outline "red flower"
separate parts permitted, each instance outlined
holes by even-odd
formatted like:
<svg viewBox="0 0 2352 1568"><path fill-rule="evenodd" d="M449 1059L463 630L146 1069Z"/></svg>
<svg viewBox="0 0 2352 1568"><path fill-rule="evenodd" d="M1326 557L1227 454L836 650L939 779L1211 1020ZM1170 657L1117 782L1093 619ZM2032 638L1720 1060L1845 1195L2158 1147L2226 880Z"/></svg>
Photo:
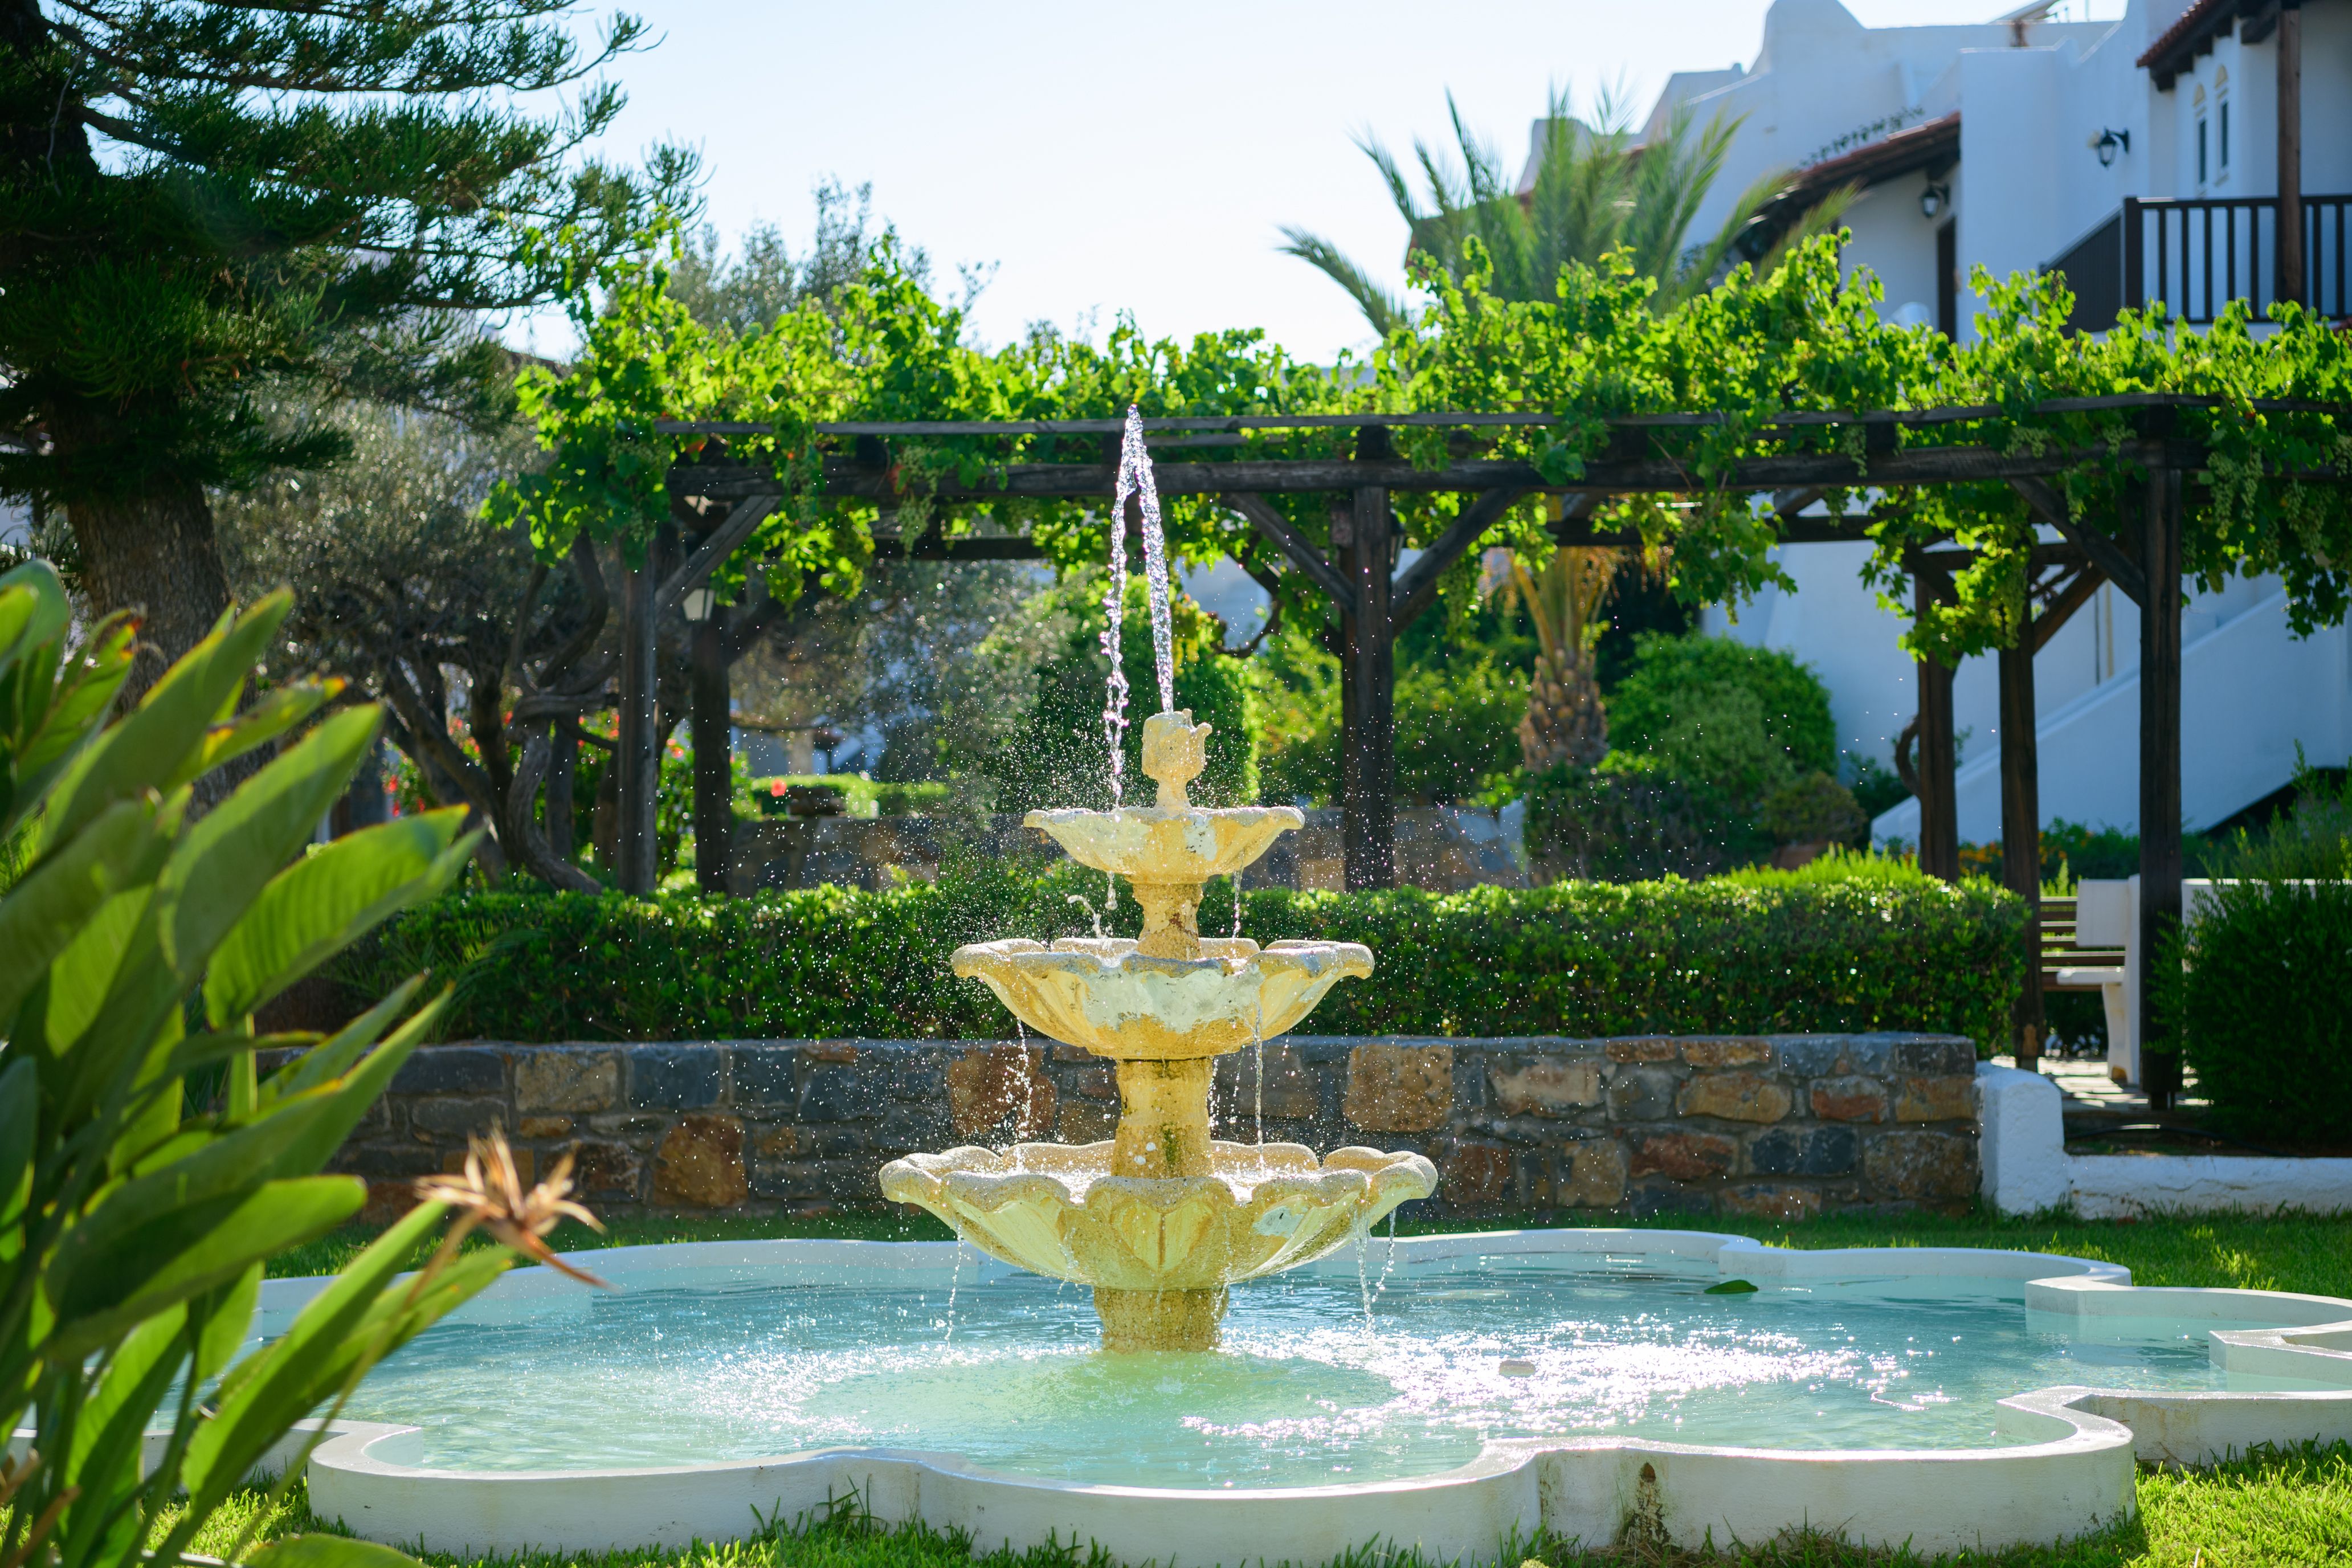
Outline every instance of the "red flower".
<svg viewBox="0 0 2352 1568"><path fill-rule="evenodd" d="M769 791L772 796L781 797L785 795L787 786L782 778L772 780Z"/></svg>

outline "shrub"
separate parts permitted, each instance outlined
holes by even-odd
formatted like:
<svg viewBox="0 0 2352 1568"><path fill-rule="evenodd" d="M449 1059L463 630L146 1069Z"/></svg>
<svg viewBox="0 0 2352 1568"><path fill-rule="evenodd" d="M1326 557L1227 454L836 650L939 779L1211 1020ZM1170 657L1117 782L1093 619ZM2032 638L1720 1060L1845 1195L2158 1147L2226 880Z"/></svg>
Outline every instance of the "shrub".
<svg viewBox="0 0 2352 1568"><path fill-rule="evenodd" d="M1753 770L1752 743L1746 734L1709 736L1708 729L1726 730L1754 721L1784 765L1784 773L1833 772L1837 765L1836 732L1826 689L1809 667L1784 652L1724 637L1650 636L1638 639L1634 665L1608 698L1612 743L1619 749L1666 756L1686 780L1715 777L1694 770L1714 756ZM1753 708L1728 694L1737 692L1753 700Z"/></svg>
<svg viewBox="0 0 2352 1568"><path fill-rule="evenodd" d="M1853 793L1825 773L1815 773L1790 782L1767 795L1759 815L1759 826L1780 844L1831 843L1843 845L1859 844L1869 825Z"/></svg>
<svg viewBox="0 0 2352 1568"><path fill-rule="evenodd" d="M2177 993L2184 1055L2214 1108L2211 1120L2223 1130L2286 1142L2342 1142L2352 1119L2352 1054L2347 1053L2347 997L2352 997L2352 784L2335 784L2312 769L2298 769L2296 805L2258 837L2242 833L2212 855L2218 881L2188 936L2185 968Z"/></svg>
<svg viewBox="0 0 2352 1568"><path fill-rule="evenodd" d="M1654 759L1613 753L1594 769L1563 763L1528 779L1525 838L1539 880L1639 881L1669 876L1700 878L1725 865L1727 825L1692 798L1692 794Z"/></svg>
<svg viewBox="0 0 2352 1568"><path fill-rule="evenodd" d="M2308 882L2255 879L2218 886L2189 935L2181 993L2182 1051L2213 1108L2210 1120L2221 1131L2284 1142L2343 1142L2352 1121L2352 1052L2347 1052L2347 997L2352 997L2352 886L2341 881Z"/></svg>
<svg viewBox="0 0 2352 1568"><path fill-rule="evenodd" d="M1409 889L1347 894L1264 889L1245 894L1244 935L1364 941L1381 964L1374 979L1336 988L1307 1026L1319 1032L1463 1035L1759 1032L1891 1028L1950 1031L2000 1041L2021 980L2021 904L1989 884L1948 885L1885 860L1863 872L1608 885L1575 881L1536 889L1485 888L1446 896ZM445 972L471 964L454 1027L475 1037L514 1039L753 1037L997 1037L1011 1020L978 984L951 978L946 958L962 942L1017 934L1045 938L1089 929L1072 894L1100 902L1102 880L1066 864L1035 879L992 868L880 893L827 887L733 900L540 893L462 893L404 915L346 975L361 983L429 963ZM1222 931L1231 890L1213 881L1202 910ZM1110 930L1134 933L1135 904L1123 891Z"/></svg>

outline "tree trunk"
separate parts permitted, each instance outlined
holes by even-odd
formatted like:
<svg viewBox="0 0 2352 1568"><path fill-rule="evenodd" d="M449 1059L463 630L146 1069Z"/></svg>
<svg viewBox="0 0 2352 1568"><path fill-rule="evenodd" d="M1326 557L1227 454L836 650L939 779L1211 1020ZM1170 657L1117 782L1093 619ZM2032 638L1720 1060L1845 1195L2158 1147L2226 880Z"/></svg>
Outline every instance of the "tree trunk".
<svg viewBox="0 0 2352 1568"><path fill-rule="evenodd" d="M134 661L121 700L125 708L136 703L167 668L206 636L231 602L210 511L201 487L168 480L156 491L117 499L69 502L68 512L80 556L81 586L92 610L100 615L129 609L142 616L141 640L153 650Z"/></svg>

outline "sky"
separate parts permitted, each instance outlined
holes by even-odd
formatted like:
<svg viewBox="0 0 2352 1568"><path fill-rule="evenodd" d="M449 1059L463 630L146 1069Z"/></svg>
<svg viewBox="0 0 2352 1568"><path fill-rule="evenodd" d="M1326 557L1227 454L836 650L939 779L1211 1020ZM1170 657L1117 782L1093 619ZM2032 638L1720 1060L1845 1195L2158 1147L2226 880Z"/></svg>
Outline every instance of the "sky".
<svg viewBox="0 0 2352 1568"><path fill-rule="evenodd" d="M601 151L625 158L661 140L696 144L706 161L706 216L725 239L766 221L799 248L813 227L812 189L825 177L871 186L875 212L932 255L940 279L952 285L960 262L995 268L973 310L976 336L1003 343L1037 320L1097 335L1123 310L1154 338L1255 325L1301 358L1323 360L1370 338L1351 300L1318 271L1276 250L1285 223L1320 233L1394 286L1402 282L1402 226L1356 139L1370 136L1405 154L1417 137L1450 145L1446 93L1517 176L1531 122L1556 85L1584 107L1613 85L1640 118L1670 72L1752 62L1768 0L1452 0L1443 6L1378 0L1194 0L1155 5L1034 0L976 5L925 0L640 0L632 6L661 41L612 68L631 99ZM2015 0L1846 0L1870 26L1983 20L2011 8ZM515 343L560 356L572 340L559 315L544 311L509 326Z"/></svg>

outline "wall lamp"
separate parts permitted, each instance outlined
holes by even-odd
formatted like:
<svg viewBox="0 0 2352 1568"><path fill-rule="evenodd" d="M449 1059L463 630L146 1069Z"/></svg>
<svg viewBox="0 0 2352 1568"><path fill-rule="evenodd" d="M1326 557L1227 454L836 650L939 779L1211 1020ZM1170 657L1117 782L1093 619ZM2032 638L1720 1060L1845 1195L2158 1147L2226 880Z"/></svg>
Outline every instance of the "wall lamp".
<svg viewBox="0 0 2352 1568"><path fill-rule="evenodd" d="M1920 195L1920 209L1924 217L1932 220L1943 214L1949 206L1950 194L1948 184L1929 183Z"/></svg>
<svg viewBox="0 0 2352 1568"><path fill-rule="evenodd" d="M2129 153L2130 138L2127 131L2120 132L2104 128L2101 133L2090 142L2103 168L2112 168L2119 155Z"/></svg>

